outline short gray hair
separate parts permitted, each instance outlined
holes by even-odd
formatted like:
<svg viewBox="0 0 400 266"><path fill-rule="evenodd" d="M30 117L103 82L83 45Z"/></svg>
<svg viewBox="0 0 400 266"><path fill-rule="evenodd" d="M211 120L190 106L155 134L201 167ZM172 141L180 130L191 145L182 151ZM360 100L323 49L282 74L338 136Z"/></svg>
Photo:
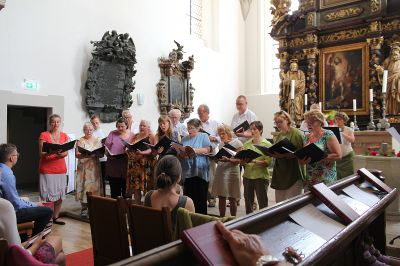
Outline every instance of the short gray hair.
<svg viewBox="0 0 400 266"><path fill-rule="evenodd" d="M169 116L173 116L171 115L176 114L180 116L182 115L181 111L178 109L171 109L168 113Z"/></svg>
<svg viewBox="0 0 400 266"><path fill-rule="evenodd" d="M202 107L206 113L210 114L210 110L208 106L209 105L204 104L200 104L202 105L199 105L198 109Z"/></svg>
<svg viewBox="0 0 400 266"><path fill-rule="evenodd" d="M3 163L7 162L7 161L11 155L13 151L17 150L17 147L13 144L9 143L5 143L0 145L0 162Z"/></svg>

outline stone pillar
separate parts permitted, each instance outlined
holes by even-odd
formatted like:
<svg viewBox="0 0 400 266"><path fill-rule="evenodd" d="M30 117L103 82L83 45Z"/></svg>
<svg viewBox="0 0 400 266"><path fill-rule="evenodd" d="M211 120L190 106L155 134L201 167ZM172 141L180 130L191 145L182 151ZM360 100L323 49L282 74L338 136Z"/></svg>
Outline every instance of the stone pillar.
<svg viewBox="0 0 400 266"><path fill-rule="evenodd" d="M306 55L307 63L306 85L306 92L304 93L308 94L308 101L307 105L319 102L317 92L318 88L317 75L316 77L317 57L318 53L319 55L319 50L316 48L310 48L308 49L303 49L304 54Z"/></svg>

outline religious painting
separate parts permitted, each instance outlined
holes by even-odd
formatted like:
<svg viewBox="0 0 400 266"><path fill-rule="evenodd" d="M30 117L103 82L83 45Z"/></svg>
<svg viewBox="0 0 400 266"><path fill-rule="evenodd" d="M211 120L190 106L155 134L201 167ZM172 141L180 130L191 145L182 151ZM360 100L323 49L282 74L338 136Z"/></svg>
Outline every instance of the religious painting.
<svg viewBox="0 0 400 266"><path fill-rule="evenodd" d="M351 3L358 2L361 0L320 0L320 8L322 9L331 7L335 7L341 5Z"/></svg>
<svg viewBox="0 0 400 266"><path fill-rule="evenodd" d="M355 99L357 104L357 114L368 114L368 64L369 60L368 58L367 43L354 43L356 44L345 45L325 48L321 49L319 68L320 100L323 104L322 111L327 112L333 110L338 110L353 114L353 99Z"/></svg>

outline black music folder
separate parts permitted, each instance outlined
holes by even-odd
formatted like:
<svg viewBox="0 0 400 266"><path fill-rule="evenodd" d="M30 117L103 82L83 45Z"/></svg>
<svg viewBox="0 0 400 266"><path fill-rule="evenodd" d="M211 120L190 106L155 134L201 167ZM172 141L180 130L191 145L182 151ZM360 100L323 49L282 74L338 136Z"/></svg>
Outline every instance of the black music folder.
<svg viewBox="0 0 400 266"><path fill-rule="evenodd" d="M245 149L247 150L242 150L234 154L233 157L243 160L247 159L251 161L263 155L255 151L250 149Z"/></svg>
<svg viewBox="0 0 400 266"><path fill-rule="evenodd" d="M133 151L138 151L136 150L143 151L148 150L149 148L149 144L148 146L149 140L149 138L144 138L133 144L131 144L122 139L121 140L122 144L130 150Z"/></svg>
<svg viewBox="0 0 400 266"><path fill-rule="evenodd" d="M50 143L46 142L43 143L42 152L50 153L54 153L60 151L60 152L64 152L74 148L75 146L76 140L72 140L74 141L67 142L63 144Z"/></svg>
<svg viewBox="0 0 400 266"><path fill-rule="evenodd" d="M232 130L235 132L235 133L239 131L243 131L241 132L247 131L250 127L250 125L248 121L246 120L239 125Z"/></svg>
<svg viewBox="0 0 400 266"><path fill-rule="evenodd" d="M289 153L290 151L294 152L296 149L296 147L286 138L283 139L273 145L269 147L268 147L261 145L253 145L256 147L267 156L274 153L275 152L281 154ZM284 146L285 148L285 149L283 148Z"/></svg>
<svg viewBox="0 0 400 266"><path fill-rule="evenodd" d="M327 157L327 154L316 145L313 143L312 143L308 145L294 152L294 151L287 149L283 147L285 149L289 152L293 153L297 158L302 159L306 158L307 157L311 158L311 159L310 163L314 163L319 161Z"/></svg>
<svg viewBox="0 0 400 266"><path fill-rule="evenodd" d="M171 147L172 140L166 136L163 136L158 142L158 143L154 145L147 143L145 144L147 145L152 148L152 149L157 150L161 147L163 147L165 152L166 151Z"/></svg>
<svg viewBox="0 0 400 266"><path fill-rule="evenodd" d="M80 154L91 156L89 155L94 155L99 157L103 157L105 153L105 146L103 146L99 148L92 150L88 150L82 147L78 146L78 150Z"/></svg>
<svg viewBox="0 0 400 266"><path fill-rule="evenodd" d="M228 158L231 158L233 156L231 152L228 151L232 151L234 152L236 150L233 146L229 144L225 144L216 154L211 154L213 153L208 154L209 157L214 158L218 160L222 158L224 156Z"/></svg>
<svg viewBox="0 0 400 266"><path fill-rule="evenodd" d="M326 127L322 127L327 130L331 130L334 134L338 140L340 145L341 144L342 144L341 132L339 127L334 127L336 126L329 127L330 126Z"/></svg>

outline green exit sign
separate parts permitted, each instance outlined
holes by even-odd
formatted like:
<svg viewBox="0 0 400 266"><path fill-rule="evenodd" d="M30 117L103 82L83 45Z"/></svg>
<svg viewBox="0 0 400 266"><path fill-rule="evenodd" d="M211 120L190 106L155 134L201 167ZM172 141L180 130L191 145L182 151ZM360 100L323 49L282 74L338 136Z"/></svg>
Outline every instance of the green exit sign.
<svg viewBox="0 0 400 266"><path fill-rule="evenodd" d="M23 84L23 88L26 90L31 91L38 91L39 89L39 85L38 81L32 80L24 80Z"/></svg>

